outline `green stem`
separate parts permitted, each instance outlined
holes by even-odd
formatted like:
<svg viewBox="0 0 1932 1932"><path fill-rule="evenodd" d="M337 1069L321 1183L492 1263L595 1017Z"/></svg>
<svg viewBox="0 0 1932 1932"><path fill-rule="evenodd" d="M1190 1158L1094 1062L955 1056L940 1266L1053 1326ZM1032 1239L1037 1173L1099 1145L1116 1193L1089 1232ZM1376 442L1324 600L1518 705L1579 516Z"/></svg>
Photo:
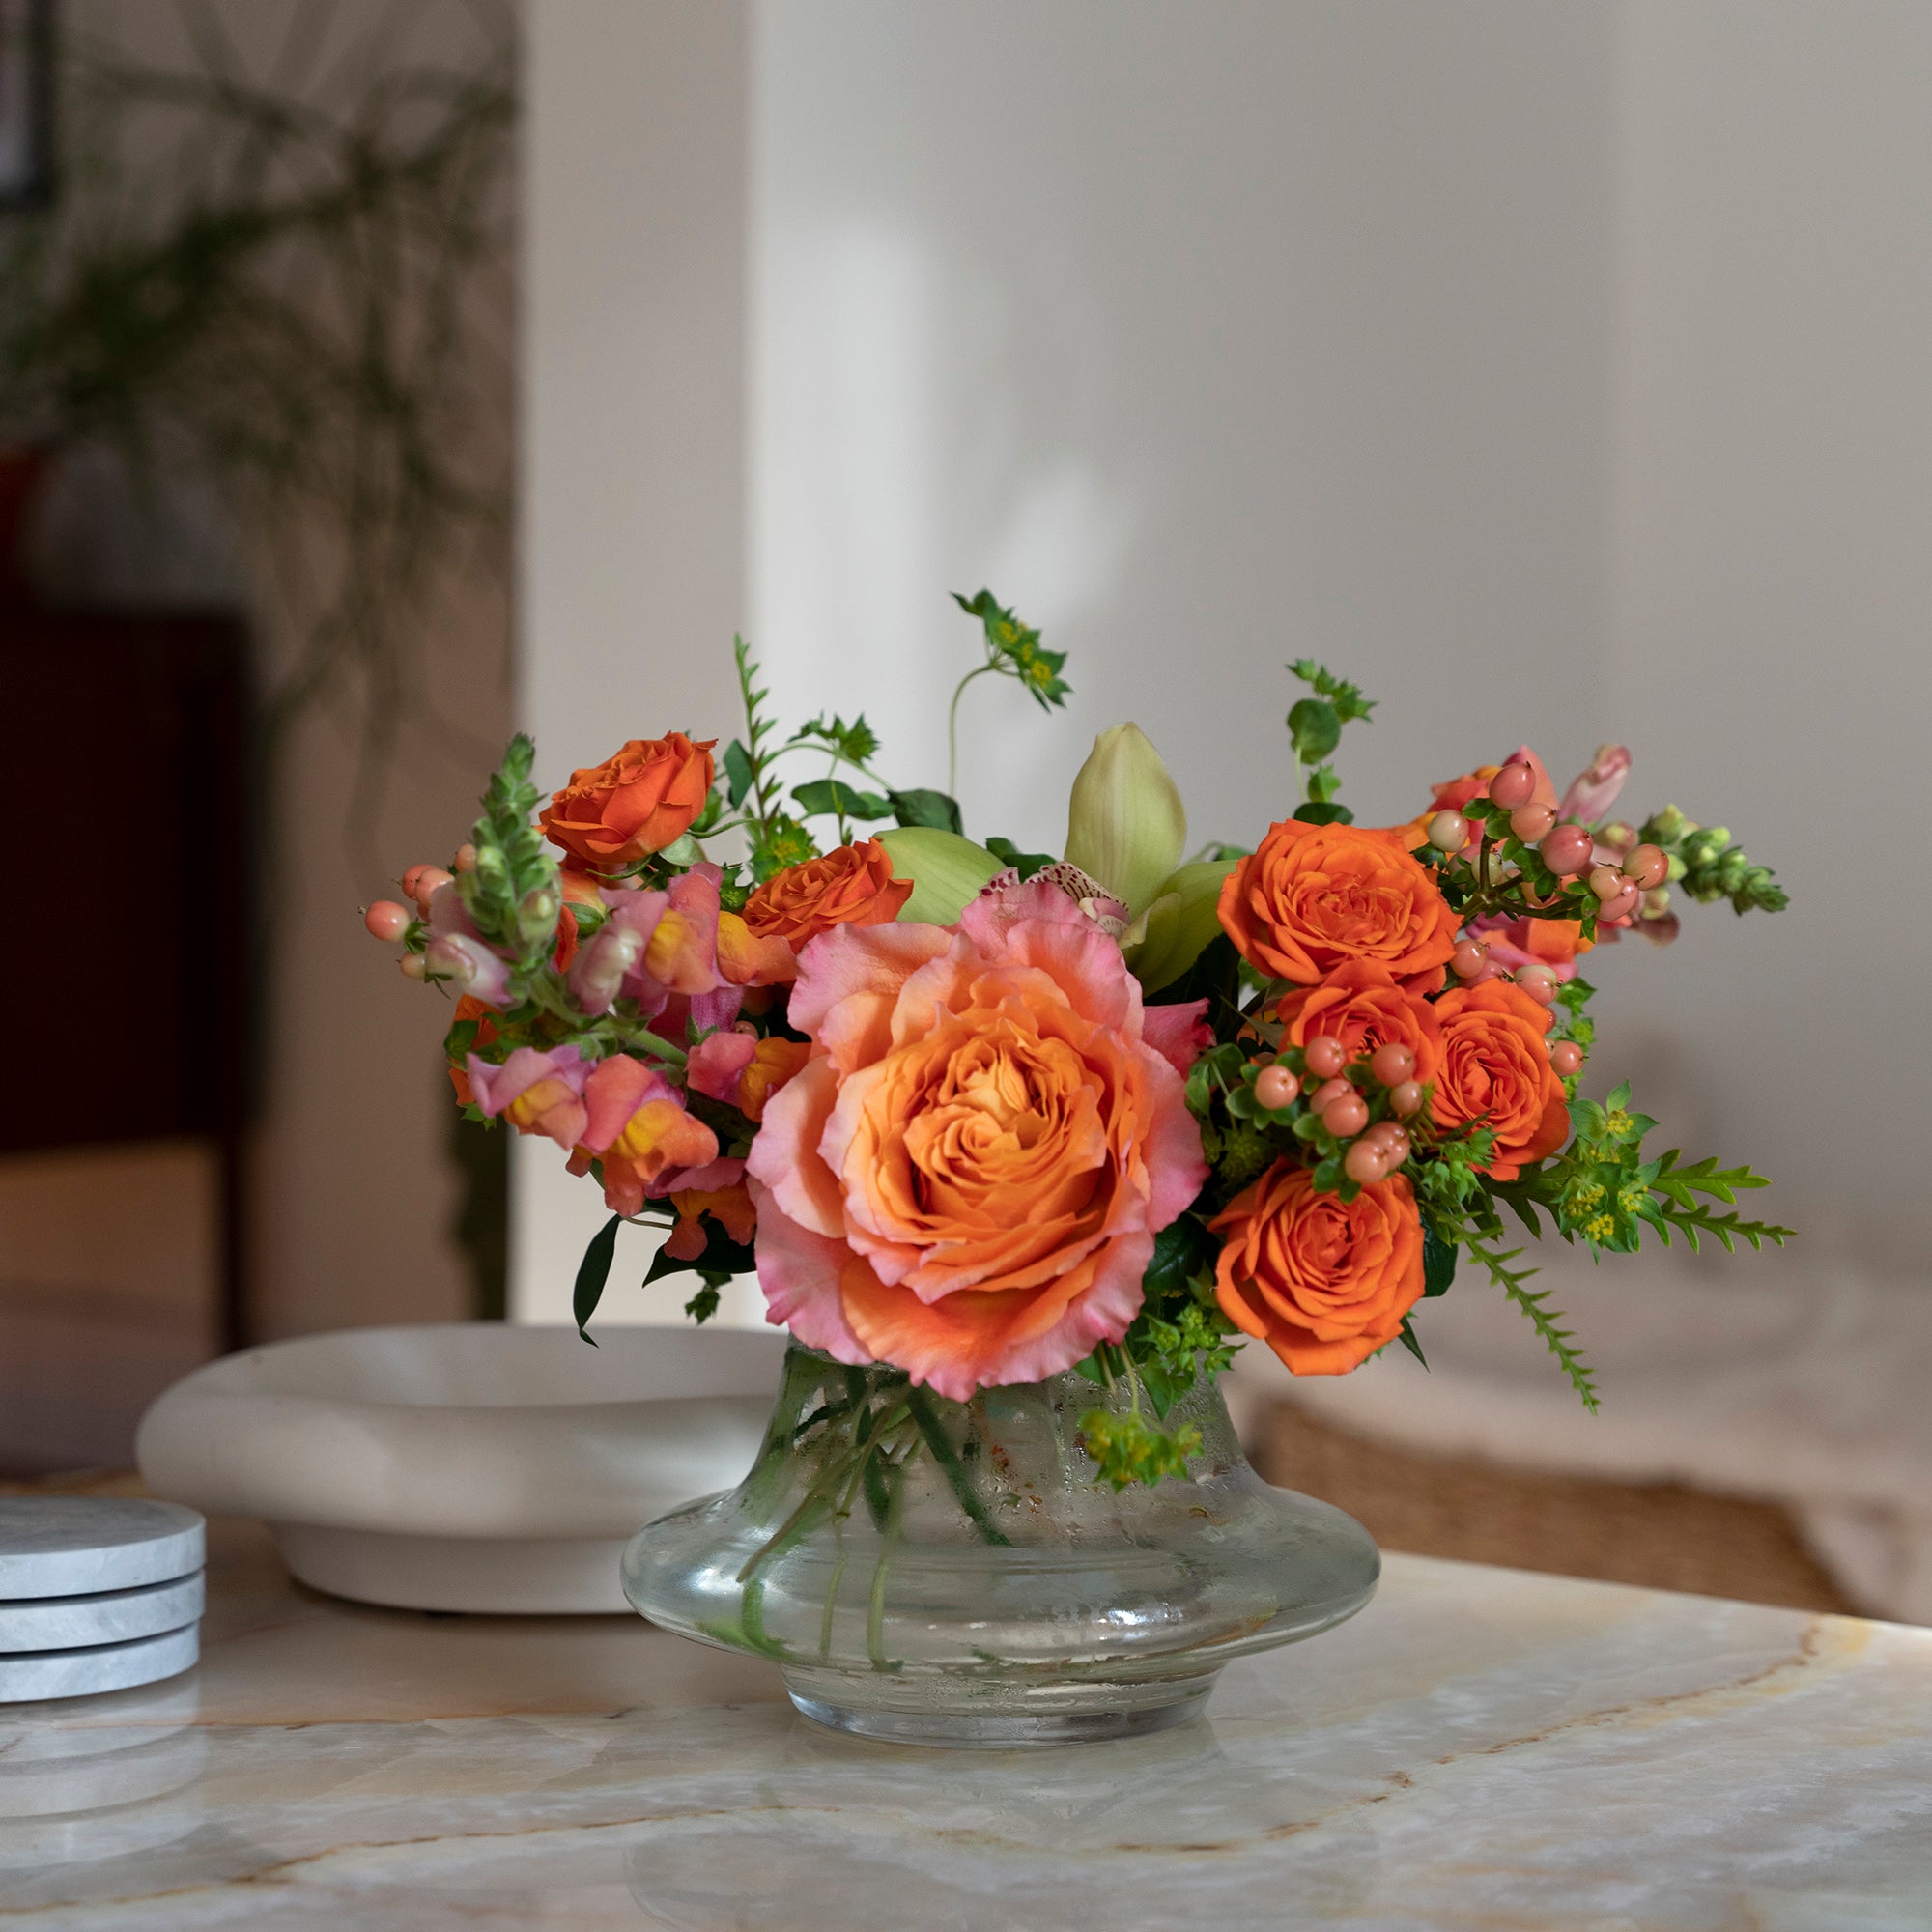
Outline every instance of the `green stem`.
<svg viewBox="0 0 1932 1932"><path fill-rule="evenodd" d="M953 694L949 711L948 731L949 753L949 795L956 797L957 783L956 725L959 703L967 686L978 677L997 670L1001 667L988 661L968 673L960 680Z"/></svg>
<svg viewBox="0 0 1932 1932"><path fill-rule="evenodd" d="M885 1594L892 1552L898 1539L907 1469L913 1456L909 1454L904 1462L895 1465L894 1473L896 1479L892 1486L886 1520L882 1532L881 1551L875 1567L867 1601L867 1653L873 1668L884 1673L895 1668L885 1653L884 1631Z"/></svg>
<svg viewBox="0 0 1932 1932"><path fill-rule="evenodd" d="M923 1440L947 1479L959 1504L986 1543L1010 1548L1010 1540L992 1522L984 1505L975 1490L970 1475L944 1432L927 1390L915 1387L909 1391L906 1404Z"/></svg>

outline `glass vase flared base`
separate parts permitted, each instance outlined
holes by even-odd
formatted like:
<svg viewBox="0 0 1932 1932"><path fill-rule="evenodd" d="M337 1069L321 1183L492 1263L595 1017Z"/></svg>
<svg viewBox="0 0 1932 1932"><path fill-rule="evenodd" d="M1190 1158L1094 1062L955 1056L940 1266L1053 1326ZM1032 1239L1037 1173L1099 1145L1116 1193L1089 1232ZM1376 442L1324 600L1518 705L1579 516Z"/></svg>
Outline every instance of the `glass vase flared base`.
<svg viewBox="0 0 1932 1932"><path fill-rule="evenodd" d="M1145 1735L1172 1728L1204 1712L1215 1678L1207 1676L1176 1696L1174 1686L1162 1686L1164 1700L1106 1709L1020 1708L991 1712L941 1711L859 1707L810 1693L787 1671L784 1682L792 1704L803 1716L825 1727L874 1741L913 1746L998 1749L1059 1746ZM1081 1687L1091 1699L1094 1686ZM849 1695L849 1682L840 1688Z"/></svg>
<svg viewBox="0 0 1932 1932"><path fill-rule="evenodd" d="M1352 1615L1373 1596L1380 1564L1372 1538L1338 1509L1264 1484L1244 1461L1216 1386L1204 1378L1164 1418L1189 1441L1184 1473L1117 1492L1100 1483L1085 1435L1132 1398L1069 1374L947 1402L884 1367L848 1368L794 1345L762 1454L737 1491L686 1505L639 1530L624 1555L623 1581L631 1603L657 1625L701 1642L763 1656L780 1667L794 1704L810 1719L850 1734L909 1744L1008 1747L1127 1736L1181 1722L1204 1707L1218 1670L1232 1658L1315 1635Z"/></svg>

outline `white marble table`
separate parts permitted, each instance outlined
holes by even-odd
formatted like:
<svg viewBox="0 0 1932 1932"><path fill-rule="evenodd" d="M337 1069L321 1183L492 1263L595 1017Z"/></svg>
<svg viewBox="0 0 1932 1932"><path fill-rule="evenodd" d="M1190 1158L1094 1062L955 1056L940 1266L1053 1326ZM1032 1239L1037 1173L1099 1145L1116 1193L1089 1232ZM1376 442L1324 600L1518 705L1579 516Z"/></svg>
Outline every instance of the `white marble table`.
<svg viewBox="0 0 1932 1932"><path fill-rule="evenodd" d="M178 1684L85 1702L0 1711L0 1929L165 1932L170 1928L536 1928L1033 1932L1341 1927L1368 1932L1902 1932L1932 1928L1932 1633L1397 1556L1370 1610L1337 1634L1228 1670L1206 1720L1151 1739L1037 1753L942 1753L867 1745L818 1731L791 1714L767 1667L686 1645L630 1619L440 1619L336 1605L288 1586L259 1532L216 1526L204 1664Z"/></svg>

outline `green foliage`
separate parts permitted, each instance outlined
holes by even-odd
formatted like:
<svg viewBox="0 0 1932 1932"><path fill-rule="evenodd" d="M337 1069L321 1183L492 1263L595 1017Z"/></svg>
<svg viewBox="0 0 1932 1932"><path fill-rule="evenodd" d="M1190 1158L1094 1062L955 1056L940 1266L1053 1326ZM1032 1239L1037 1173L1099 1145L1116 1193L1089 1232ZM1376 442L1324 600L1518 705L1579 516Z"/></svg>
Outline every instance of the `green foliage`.
<svg viewBox="0 0 1932 1932"><path fill-rule="evenodd" d="M622 1217L613 1213L587 1244L576 1277L573 1294L573 1313L582 1340L597 1346L587 1332L587 1324L601 1301L613 1262L615 1239Z"/></svg>
<svg viewBox="0 0 1932 1932"><path fill-rule="evenodd" d="M1780 911L1788 906L1788 895L1769 868L1751 862L1724 827L1701 827L1671 805L1645 823L1639 837L1660 846L1671 860L1671 876L1692 899L1705 904L1728 898L1739 916L1750 910Z"/></svg>
<svg viewBox="0 0 1932 1932"><path fill-rule="evenodd" d="M985 658L962 678L954 691L949 710L949 794L957 793L957 719L960 700L967 686L976 678L990 674L1009 676L1023 684L1042 709L1063 707L1071 688L1061 675L1066 654L1044 649L1037 630L1021 624L1010 609L1000 605L989 590L983 588L970 598L953 592L953 600L963 611L981 620ZM964 830L955 822L944 829Z"/></svg>
<svg viewBox="0 0 1932 1932"><path fill-rule="evenodd" d="M982 621L988 663L983 667L1016 678L1044 709L1063 706L1071 689L1060 675L1066 654L1043 649L1038 630L1020 623L1010 609L1000 605L989 590L983 588L969 598L954 592L954 600L961 610Z"/></svg>
<svg viewBox="0 0 1932 1932"><path fill-rule="evenodd" d="M553 950L561 901L557 865L532 818L540 795L530 780L534 746L526 734L514 736L483 797L483 812L471 830L476 861L472 870L456 874L456 889L485 942L512 953L519 974L526 977L546 964Z"/></svg>
<svg viewBox="0 0 1932 1932"><path fill-rule="evenodd" d="M949 794L932 789L913 788L890 791L889 796L897 823L902 827L921 827L945 831L963 837L963 826L959 807Z"/></svg>
<svg viewBox="0 0 1932 1932"><path fill-rule="evenodd" d="M799 726L795 737L799 740L817 739L833 749L838 756L858 769L864 769L880 749L879 740L862 713L848 725L838 713L828 722L822 715Z"/></svg>
<svg viewBox="0 0 1932 1932"><path fill-rule="evenodd" d="M895 815L895 808L890 799L876 793L860 790L833 778L824 778L794 786L791 795L807 818L815 815L832 815L861 821L884 819Z"/></svg>
<svg viewBox="0 0 1932 1932"><path fill-rule="evenodd" d="M755 1257L753 1245L737 1243L708 1212L700 1218L707 1244L697 1257L680 1260L660 1247L644 1277L644 1285L682 1272L696 1272L703 1280L722 1282L755 1271Z"/></svg>
<svg viewBox="0 0 1932 1932"><path fill-rule="evenodd" d="M1425 1283L1424 1293L1426 1297L1435 1297L1446 1293L1453 1282L1457 1268L1458 1251L1455 1245L1442 1239L1432 1225L1425 1221L1423 1234Z"/></svg>
<svg viewBox="0 0 1932 1932"><path fill-rule="evenodd" d="M1575 1336L1561 1325L1562 1316L1547 1306L1549 1291L1532 1293L1524 1285L1537 1270L1513 1270L1508 1264L1522 1254L1520 1248L1499 1253L1484 1243L1472 1240L1467 1244L1472 1255L1484 1264L1493 1280L1529 1320L1572 1383L1587 1409L1594 1413L1600 1406L1593 1375L1575 1346Z"/></svg>
<svg viewBox="0 0 1932 1932"><path fill-rule="evenodd" d="M1080 1419L1083 1444L1096 1465L1096 1478L1119 1492L1136 1483L1152 1487L1168 1477L1185 1477L1187 1457L1199 1454L1203 1443L1199 1427L1190 1423L1171 1435L1150 1424L1137 1409L1122 1414L1097 1406L1083 1413Z"/></svg>
<svg viewBox="0 0 1932 1932"><path fill-rule="evenodd" d="M1333 802L1341 784L1334 768L1325 762L1339 746L1343 727L1350 722L1368 719L1376 703L1363 697L1357 686L1338 678L1312 660L1299 660L1287 666L1293 676L1312 687L1316 696L1295 701L1286 720L1295 759L1306 771L1306 800L1293 814L1299 821L1321 825L1354 822L1351 810Z"/></svg>
<svg viewBox="0 0 1932 1932"><path fill-rule="evenodd" d="M684 1312L696 1324L700 1325L717 1314L720 1303L721 1290L731 1277L700 1271L701 1286L684 1305Z"/></svg>
<svg viewBox="0 0 1932 1932"><path fill-rule="evenodd" d="M1021 851L1012 841L997 837L990 837L984 841L987 849L1018 872L1022 880L1030 879L1047 867L1056 863L1052 855Z"/></svg>

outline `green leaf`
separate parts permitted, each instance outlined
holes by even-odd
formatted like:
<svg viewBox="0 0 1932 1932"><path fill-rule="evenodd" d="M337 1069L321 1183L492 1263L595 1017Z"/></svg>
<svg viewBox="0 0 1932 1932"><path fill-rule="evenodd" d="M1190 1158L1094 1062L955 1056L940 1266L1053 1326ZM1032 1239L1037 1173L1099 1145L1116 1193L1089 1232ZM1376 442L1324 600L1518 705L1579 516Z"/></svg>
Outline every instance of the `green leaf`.
<svg viewBox="0 0 1932 1932"><path fill-rule="evenodd" d="M823 778L795 786L790 794L807 816L841 814L848 819L872 820L893 816L895 809L891 800L872 792L860 790L834 778Z"/></svg>
<svg viewBox="0 0 1932 1932"><path fill-rule="evenodd" d="M654 1257L644 1278L644 1285L684 1271L724 1279L755 1271L755 1254L753 1245L734 1242L709 1214L702 1217L701 1225L706 1235L706 1246L698 1256L686 1260L671 1257L662 1247Z"/></svg>
<svg viewBox="0 0 1932 1932"><path fill-rule="evenodd" d="M1031 878L1047 867L1058 862L1049 854L1023 852L1010 840L993 836L984 841L986 848L1018 872L1023 881Z"/></svg>
<svg viewBox="0 0 1932 1932"><path fill-rule="evenodd" d="M753 775L751 760L743 744L735 738L727 744L724 757L724 767L726 775L728 803L734 809L740 806L751 788Z"/></svg>
<svg viewBox="0 0 1932 1932"><path fill-rule="evenodd" d="M1399 1338L1405 1347L1425 1370L1429 1368L1422 1349L1414 1333L1408 1318L1405 1316L1399 1333Z"/></svg>
<svg viewBox="0 0 1932 1932"><path fill-rule="evenodd" d="M1313 660L1303 659L1287 666L1293 675L1313 688L1319 696L1332 700L1339 720L1344 724L1359 719L1366 719L1376 706L1377 701L1365 699L1357 686L1337 677Z"/></svg>
<svg viewBox="0 0 1932 1932"><path fill-rule="evenodd" d="M613 1213L588 1243L578 1271L573 1293L573 1312L582 1339L597 1346L587 1332L587 1324L600 1303L613 1261L615 1239L622 1217Z"/></svg>
<svg viewBox="0 0 1932 1932"><path fill-rule="evenodd" d="M1424 1293L1427 1298L1443 1294L1453 1283L1458 1262L1457 1246L1443 1240L1426 1220L1423 1225L1423 1252L1425 1282Z"/></svg>
<svg viewBox="0 0 1932 1932"><path fill-rule="evenodd" d="M889 795L891 806L900 827L924 827L947 831L963 837L963 823L957 803L945 793L933 789L915 788L906 790L894 790Z"/></svg>
<svg viewBox="0 0 1932 1932"><path fill-rule="evenodd" d="M1184 1213L1155 1236L1153 1253L1143 1278L1144 1296L1149 1302L1185 1293L1194 1279L1215 1261L1221 1244L1192 1213Z"/></svg>
<svg viewBox="0 0 1932 1932"><path fill-rule="evenodd" d="M1333 753L1340 742L1341 722L1333 705L1319 697L1299 699L1288 713L1287 722L1296 757L1305 765L1318 764Z"/></svg>
<svg viewBox="0 0 1932 1932"><path fill-rule="evenodd" d="M1298 806L1292 815L1297 821L1318 825L1353 822L1353 814L1350 809L1338 803L1324 803L1309 802Z"/></svg>

